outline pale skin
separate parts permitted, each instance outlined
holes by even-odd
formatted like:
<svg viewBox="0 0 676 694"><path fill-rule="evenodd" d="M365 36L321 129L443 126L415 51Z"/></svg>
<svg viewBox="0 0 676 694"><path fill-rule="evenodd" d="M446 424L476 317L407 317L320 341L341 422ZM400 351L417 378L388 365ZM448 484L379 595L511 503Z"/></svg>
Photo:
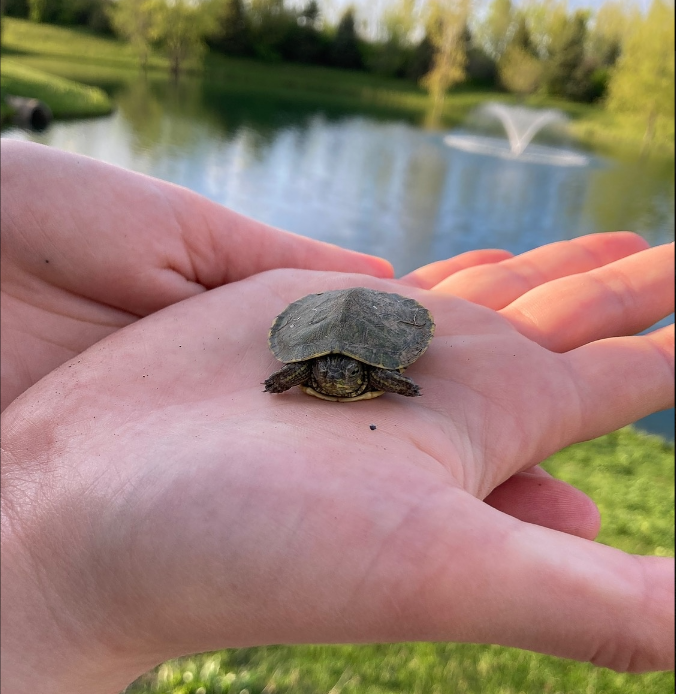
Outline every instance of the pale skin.
<svg viewBox="0 0 676 694"><path fill-rule="evenodd" d="M42 147L2 141L2 374L3 396L2 542L2 686L9 692L118 692L142 672L173 656L212 649L274 643L357 642L416 640L472 641L514 646L634 672L672 668L674 644L673 560L632 556L591 541L598 530L598 513L589 498L538 469L538 462L570 443L600 435L673 403L673 326L639 337L629 337L673 311L673 244L652 249L630 233L596 235L548 246L514 258L501 251L475 252L421 269L396 281L386 263L266 228L175 187ZM345 405L310 398L297 389L272 397L259 384L277 365L265 340L271 321L288 303L308 293L351 286L407 293L431 310L438 328L428 352L408 370L424 397L391 396Z"/></svg>

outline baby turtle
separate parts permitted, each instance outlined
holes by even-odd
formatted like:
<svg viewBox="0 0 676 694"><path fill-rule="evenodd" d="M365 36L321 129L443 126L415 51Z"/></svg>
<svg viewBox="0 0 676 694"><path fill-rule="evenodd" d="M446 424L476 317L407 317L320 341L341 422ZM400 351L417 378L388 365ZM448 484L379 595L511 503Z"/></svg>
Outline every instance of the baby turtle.
<svg viewBox="0 0 676 694"><path fill-rule="evenodd" d="M415 300L396 294L357 287L306 296L292 303L275 319L269 334L269 346L276 358L286 364L265 381L265 392L280 393L298 385L305 393L325 400L346 402L373 398L388 392L409 396L421 395L419 387L402 372L424 353L432 338L435 326L430 312Z"/></svg>

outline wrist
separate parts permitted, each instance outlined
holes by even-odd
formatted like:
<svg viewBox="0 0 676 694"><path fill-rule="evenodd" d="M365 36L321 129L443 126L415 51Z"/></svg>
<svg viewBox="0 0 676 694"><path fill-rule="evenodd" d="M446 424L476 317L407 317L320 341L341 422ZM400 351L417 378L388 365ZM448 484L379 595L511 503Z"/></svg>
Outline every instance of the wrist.
<svg viewBox="0 0 676 694"><path fill-rule="evenodd" d="M28 501L26 493L15 493L24 485L6 480L18 463L14 457L3 450L2 529L1 547L2 579L1 631L2 691L13 694L32 694L38 690L42 694L117 694L138 676L157 664L152 658L143 659L110 637L117 631L98 620L88 620L87 616L96 612L96 587L80 592L80 601L72 600L75 591L63 588L65 581L83 584L83 570L77 565L78 547L76 537L68 552L68 535L54 517L52 500L45 496Z"/></svg>

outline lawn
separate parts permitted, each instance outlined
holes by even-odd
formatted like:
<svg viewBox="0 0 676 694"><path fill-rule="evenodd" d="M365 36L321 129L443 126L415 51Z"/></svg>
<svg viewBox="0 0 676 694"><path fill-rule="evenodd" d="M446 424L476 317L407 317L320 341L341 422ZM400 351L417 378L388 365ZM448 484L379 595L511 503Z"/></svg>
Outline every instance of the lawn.
<svg viewBox="0 0 676 694"><path fill-rule="evenodd" d="M279 646L230 650L173 660L148 673L128 688L127 694L213 694L223 692L243 694L655 694L674 694L674 673L622 674L585 664L494 646L435 643L407 643L391 645L337 646ZM633 553L674 556L674 446L657 437L642 435L629 428L571 447L551 457L544 465L551 473L578 486L593 497L601 511L603 523L599 541Z"/></svg>
<svg viewBox="0 0 676 694"><path fill-rule="evenodd" d="M272 64L209 54L201 71L197 65L186 65L189 72L202 74L207 81L233 93L257 93L323 105L334 105L357 110L382 110L426 124L430 106L428 96L421 88L409 81L381 77L368 73L286 63ZM2 39L3 67L8 56L17 64L112 91L118 86L134 81L140 72L131 46L115 39L96 36L84 31L4 17ZM603 151L620 147L630 151L640 149L644 131L644 123L607 113L602 107L532 96L525 102L531 106L559 108L571 118L570 133L581 144ZM461 124L471 110L491 99L515 104L516 98L512 95L464 84L448 94L438 127L447 128ZM149 80L168 80L168 63L165 57L156 52L150 55L147 74ZM656 153L673 158L674 131L672 125L668 131L658 132L654 147Z"/></svg>
<svg viewBox="0 0 676 694"><path fill-rule="evenodd" d="M112 111L112 103L107 94L101 89L38 70L12 57L3 56L0 77L0 89L3 94L35 98L49 105L54 116L58 118L71 117L88 117L104 115Z"/></svg>

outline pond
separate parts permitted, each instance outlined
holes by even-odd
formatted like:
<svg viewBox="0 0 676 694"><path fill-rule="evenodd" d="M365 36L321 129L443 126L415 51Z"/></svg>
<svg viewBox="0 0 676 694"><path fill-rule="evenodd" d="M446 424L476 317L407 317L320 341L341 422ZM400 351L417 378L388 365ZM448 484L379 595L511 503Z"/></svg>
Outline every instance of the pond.
<svg viewBox="0 0 676 694"><path fill-rule="evenodd" d="M558 166L499 158L445 146L446 132L429 131L400 116L358 113L259 95L233 93L203 81L185 79L178 85L138 81L115 92L116 111L107 118L56 123L40 135L9 128L1 136L28 139L93 157L182 185L250 217L298 233L389 259L399 276L421 265L479 247L501 247L517 254L544 244L598 231L629 229L640 233L654 246L674 239L674 162L637 161L591 155L587 166ZM646 430L674 439L674 410L656 414L638 423Z"/></svg>

